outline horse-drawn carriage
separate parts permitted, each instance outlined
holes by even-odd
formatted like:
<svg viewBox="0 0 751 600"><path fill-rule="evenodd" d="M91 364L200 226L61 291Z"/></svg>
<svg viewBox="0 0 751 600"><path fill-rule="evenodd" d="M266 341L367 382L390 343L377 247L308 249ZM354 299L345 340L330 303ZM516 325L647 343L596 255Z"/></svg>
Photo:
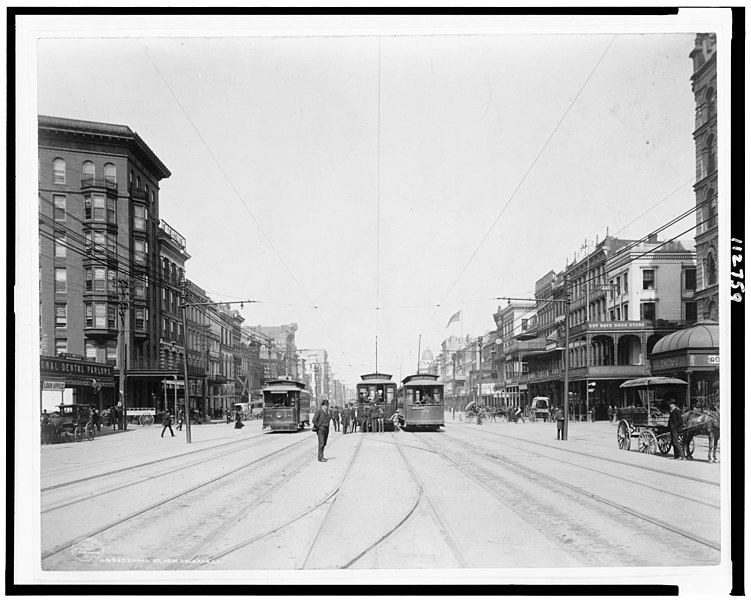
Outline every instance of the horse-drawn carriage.
<svg viewBox="0 0 751 600"><path fill-rule="evenodd" d="M643 453L654 454L658 451L663 454L670 452L672 445L670 431L668 427L669 413L665 398L668 393L685 390L686 382L675 378L659 377L645 377L624 382L620 387L633 396L628 407L617 409L617 438L619 449L630 450L632 437L638 437L638 450ZM687 437L685 429L678 437L688 458L692 455L694 448L693 435ZM659 391L661 398L655 398Z"/></svg>

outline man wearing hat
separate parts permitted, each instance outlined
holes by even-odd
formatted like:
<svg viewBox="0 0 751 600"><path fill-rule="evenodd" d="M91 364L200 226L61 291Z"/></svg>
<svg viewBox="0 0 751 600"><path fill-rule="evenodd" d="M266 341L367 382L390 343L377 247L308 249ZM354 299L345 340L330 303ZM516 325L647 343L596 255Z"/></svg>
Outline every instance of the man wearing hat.
<svg viewBox="0 0 751 600"><path fill-rule="evenodd" d="M330 422L332 418L329 412L328 404L328 400L323 400L320 407L316 411L312 421L313 431L317 433L318 441L318 461L325 462L328 460L323 455L328 436Z"/></svg>
<svg viewBox="0 0 751 600"><path fill-rule="evenodd" d="M683 448L679 440L679 433L683 428L683 419L674 397L671 396L667 398L670 411L669 413L668 426L674 451L674 459L679 460L686 460Z"/></svg>

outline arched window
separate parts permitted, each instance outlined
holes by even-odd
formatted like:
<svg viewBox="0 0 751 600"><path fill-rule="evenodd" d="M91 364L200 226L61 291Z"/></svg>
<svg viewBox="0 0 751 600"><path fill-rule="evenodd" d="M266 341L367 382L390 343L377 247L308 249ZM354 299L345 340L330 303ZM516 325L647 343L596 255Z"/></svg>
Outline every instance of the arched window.
<svg viewBox="0 0 751 600"><path fill-rule="evenodd" d="M140 176L136 176L136 189L139 190L141 189L141 180Z"/></svg>
<svg viewBox="0 0 751 600"><path fill-rule="evenodd" d="M711 119L716 116L716 95L714 87L710 87L707 91L705 95L705 99L706 113L707 121Z"/></svg>
<svg viewBox="0 0 751 600"><path fill-rule="evenodd" d="M705 148L706 148L707 162L707 174L713 172L716 168L715 137L714 135L709 135L707 138Z"/></svg>
<svg viewBox="0 0 751 600"><path fill-rule="evenodd" d="M705 261L706 267L705 281L707 286L713 285L717 283L717 269L715 256L713 251L711 250L707 253L706 263Z"/></svg>
<svg viewBox="0 0 751 600"><path fill-rule="evenodd" d="M95 166L93 162L89 161L85 161L82 166L82 171L85 179L95 179Z"/></svg>
<svg viewBox="0 0 751 600"><path fill-rule="evenodd" d="M57 158L52 161L53 169L53 182L57 184L66 184L66 166L65 161L61 158Z"/></svg>
<svg viewBox="0 0 751 600"><path fill-rule="evenodd" d="M133 170L132 169L129 173L128 187L130 192L132 190L134 183L134 178L135 178Z"/></svg>
<svg viewBox="0 0 751 600"><path fill-rule="evenodd" d="M107 182L116 183L116 169L115 165L111 163L104 164L104 177Z"/></svg>

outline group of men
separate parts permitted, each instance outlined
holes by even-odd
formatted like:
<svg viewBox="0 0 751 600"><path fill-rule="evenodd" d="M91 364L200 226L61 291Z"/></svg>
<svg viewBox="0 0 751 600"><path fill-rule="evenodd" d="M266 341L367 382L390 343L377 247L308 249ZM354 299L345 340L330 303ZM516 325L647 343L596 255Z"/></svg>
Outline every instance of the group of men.
<svg viewBox="0 0 751 600"><path fill-rule="evenodd" d="M329 408L328 400L323 400L320 407L315 412L312 422L313 431L317 433L318 441L318 461L323 462L328 461L324 456L324 451L327 441L330 428L333 424L334 431L340 431L340 426L343 434L356 432L359 424L360 432L384 432L385 416L383 407L371 401L359 410L354 403L348 403L341 409L336 406ZM399 414L395 411L391 418L395 431L399 431Z"/></svg>

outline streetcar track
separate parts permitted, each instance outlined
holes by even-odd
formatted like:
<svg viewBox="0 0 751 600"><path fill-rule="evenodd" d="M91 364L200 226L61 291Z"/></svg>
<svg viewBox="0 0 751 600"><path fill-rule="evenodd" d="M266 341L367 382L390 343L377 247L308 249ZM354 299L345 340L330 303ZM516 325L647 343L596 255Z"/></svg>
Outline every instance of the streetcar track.
<svg viewBox="0 0 751 600"><path fill-rule="evenodd" d="M75 539L69 540L58 544L52 548L42 552L41 559L44 560L72 546L79 539L93 537L101 533L175 500L185 496L197 490L230 476L235 475L239 472L261 461L288 451L307 441L306 439L303 438L282 449L253 460L252 461L233 470L195 485L187 489L145 507L139 509L123 517L96 528L84 534L76 535Z"/></svg>
<svg viewBox="0 0 751 600"><path fill-rule="evenodd" d="M249 438L244 438L191 451L171 456L162 457L143 463L131 465L110 471L96 474L70 481L41 488L41 493L75 485L99 478L103 478L123 472L145 467L171 460L185 457L194 454L253 440L265 437L262 433ZM56 471L52 473L45 474L45 476L57 475L65 472ZM76 468L80 471L80 465Z"/></svg>
<svg viewBox="0 0 751 600"><path fill-rule="evenodd" d="M121 485L94 493L89 493L85 496L70 500L61 504L55 505L41 510L40 514L44 514L80 503L124 489L128 488L157 479L166 475L170 475L186 469L189 469L201 464L219 459L237 452L238 448L233 448L220 453L175 468L171 468L142 478L136 481L127 482ZM262 440L257 444L250 444L246 447L240 449L256 448L267 443ZM154 461L152 464L164 462L162 461Z"/></svg>
<svg viewBox="0 0 751 600"><path fill-rule="evenodd" d="M681 536L699 544L709 547L720 552L721 547L716 543L680 529L664 522L634 510L622 504L615 502L554 477L516 462L508 458L484 452L486 454L519 470L547 480L555 484L566 488L580 495L594 500L617 510ZM476 451L478 448L450 436L447 438L455 443ZM445 459L455 465L458 469L463 471L458 463L441 451L438 451ZM468 473L469 477L476 478Z"/></svg>
<svg viewBox="0 0 751 600"><path fill-rule="evenodd" d="M360 439L357 446L352 454L349 464L344 474L334 489L324 496L325 497L314 505L305 509L292 518L269 530L259 533L252 537L212 555L207 558L207 564L213 563L230 554L248 546L276 532L289 526L312 512L338 494L339 490L346 479L346 477L362 444L362 439ZM287 483L289 478L287 476L271 489L267 490L261 498L264 499L277 490L283 483ZM313 461L313 456L310 459L298 467L293 473L297 473ZM249 507L249 510L256 507L262 501L260 500L253 505ZM319 527L313 543L320 533L322 527ZM202 565L196 564L195 569L201 568ZM195 555L194 558L198 558L201 555ZM217 531L217 536L222 532ZM313 549L314 544L309 548ZM340 437L336 441L344 438ZM227 530L224 527L222 531ZM205 545L204 541L201 545Z"/></svg>
<svg viewBox="0 0 751 600"><path fill-rule="evenodd" d="M414 478L417 482L418 490L417 496L413 505L407 513L397 524L387 531L377 540L369 545L353 558L339 568L346 569L350 567L376 548L393 534L400 529L402 525L410 519L420 504L422 497L427 498L426 493L423 486L417 477ZM392 431L391 436L394 442L385 442L395 445L403 461L410 471L414 472L411 466L407 461L399 443L397 442ZM422 448L415 446L407 445L407 447L418 449ZM372 441L384 441L379 439L375 439ZM462 562L461 556L459 554L459 561ZM442 524L439 520L439 526ZM452 545L452 551L455 549Z"/></svg>
<svg viewBox="0 0 751 600"><path fill-rule="evenodd" d="M539 457L554 460L558 463L569 465L588 471L625 482L631 485L637 485L651 490L670 495L715 509L720 509L720 505L708 502L670 490L640 481L636 479L632 479L596 469L573 462L562 460L556 457L555 458L532 450L522 448L505 442L501 442L512 448L533 454ZM483 453L494 458L498 458L493 454L489 453L486 449L482 449ZM449 439L458 439L449 435Z"/></svg>
<svg viewBox="0 0 751 600"><path fill-rule="evenodd" d="M307 553L304 553L304 559L298 563L297 569L304 569L317 542L333 506L336 501L337 494L346 480L355 461L356 456L358 455L363 443L363 439L360 439L355 449L344 473L335 490L330 497L333 498L328 506L312 540L308 548ZM319 506L327 502L326 499L323 503L319 503Z"/></svg>
<svg viewBox="0 0 751 600"><path fill-rule="evenodd" d="M262 503L281 487L287 483L289 479L297 474L312 461L311 457L299 465L274 484L257 498L252 505L245 506L229 517L219 526L215 528L199 542L180 556L181 559L187 559L187 564L194 564L195 560L201 558L200 549L219 538L222 534L235 525L238 519L245 517L250 511ZM230 550L217 557L213 556L208 559L208 563L212 562L234 550ZM172 570L178 569L178 565L169 565L165 568ZM178 561L183 564L183 560Z"/></svg>
<svg viewBox="0 0 751 600"><path fill-rule="evenodd" d="M721 486L720 482L712 481L692 476L643 465L637 465L632 463L598 455L571 449L556 445L552 445L532 440L527 440L508 435L487 430L481 432L477 431L477 433L486 433L492 436L507 438L518 442L541 446L552 449L558 450L601 460L612 463L624 465L635 468L651 471L659 474L666 475L681 479L685 479L717 487ZM491 438L484 438L489 440Z"/></svg>
<svg viewBox="0 0 751 600"><path fill-rule="evenodd" d="M447 544L451 550L461 567L466 567L470 566L466 561L460 547L461 544L456 540L456 536L452 533L450 528L433 503L425 490L425 485L416 470L406 457L398 442L394 442L405 464L420 488L421 492L431 511ZM415 432L410 432L412 436L416 436Z"/></svg>

